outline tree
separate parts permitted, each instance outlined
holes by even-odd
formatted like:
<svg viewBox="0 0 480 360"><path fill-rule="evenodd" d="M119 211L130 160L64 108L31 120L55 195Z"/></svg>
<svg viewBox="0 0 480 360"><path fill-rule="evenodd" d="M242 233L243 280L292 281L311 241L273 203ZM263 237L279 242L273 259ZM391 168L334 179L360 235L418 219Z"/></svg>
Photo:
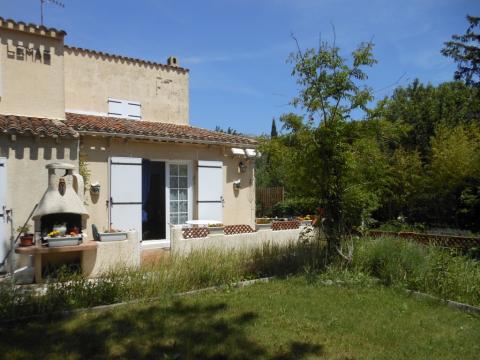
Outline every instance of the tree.
<svg viewBox="0 0 480 360"><path fill-rule="evenodd" d="M406 131L400 143L406 148L413 151L418 149L425 163L430 155L430 138L435 135L435 129L439 126L454 127L461 124L467 125L480 122L480 87L469 87L461 82L449 82L434 86L430 84L424 85L417 79L405 87L398 87L391 97L384 99L378 103L376 109L370 113L372 119L386 120L393 123L406 126Z"/></svg>
<svg viewBox="0 0 480 360"><path fill-rule="evenodd" d="M432 139L432 159L429 167L431 183L429 191L433 199L429 213L433 215L436 222L443 224L451 224L457 227L471 226L473 224L464 224L461 220L472 216L475 210L478 223L480 199L477 194L480 186L480 132L477 126L464 127L460 125L454 128L439 127Z"/></svg>
<svg viewBox="0 0 480 360"><path fill-rule="evenodd" d="M466 15L469 26L465 34L463 35L453 35L451 41L445 42L445 47L440 51L444 56L452 58L457 64L457 69L454 75L455 80L464 80L468 86L480 86L480 34L474 32L475 28L480 26L480 17Z"/></svg>
<svg viewBox="0 0 480 360"><path fill-rule="evenodd" d="M371 90L365 86L361 87L359 83L368 78L362 68L372 66L376 61L372 56L373 43L362 43L351 55L352 59L350 63L340 55L340 49L333 43L321 42L318 49L308 49L303 52L298 45L298 51L290 56L290 62L294 65L292 75L296 77L300 88L299 94L291 103L305 110L309 115L301 130L303 134L302 145L297 148L298 158L304 161L298 163L298 176L309 185L313 185L318 202L325 210L324 230L327 240L328 258L340 253L341 240L345 233L345 218L347 194L347 156L348 140L346 136L346 121L354 109L366 109L366 105L372 98Z"/></svg>
<svg viewBox="0 0 480 360"><path fill-rule="evenodd" d="M241 133L234 129L229 126L227 129L228 130L225 130L219 126L217 124L214 131L228 134L235 135L242 135Z"/></svg>
<svg viewBox="0 0 480 360"><path fill-rule="evenodd" d="M278 135L277 131L276 126L275 118L272 119L271 134L271 138L276 138Z"/></svg>

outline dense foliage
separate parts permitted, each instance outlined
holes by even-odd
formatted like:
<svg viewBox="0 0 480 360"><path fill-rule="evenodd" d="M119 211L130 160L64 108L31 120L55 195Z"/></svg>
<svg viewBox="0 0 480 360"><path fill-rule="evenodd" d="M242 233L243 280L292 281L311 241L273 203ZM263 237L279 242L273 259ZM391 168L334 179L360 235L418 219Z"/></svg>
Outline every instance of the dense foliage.
<svg viewBox="0 0 480 360"><path fill-rule="evenodd" d="M303 53L299 50L292 58L293 72L300 86L299 96L292 102L304 111L304 115L289 113L280 117L281 130L271 137L265 136L260 139L261 158L257 161L257 187L284 186L287 199L273 209L267 209L267 214L304 215L306 210L325 208L326 225L335 223L338 233L350 232L368 227L400 220L401 224L423 228L444 227L480 231L480 88L478 84L478 35L474 31L479 24L480 18L468 15L469 27L465 35L454 35L442 51L443 55L452 57L457 63L458 69L455 78L462 81L447 82L437 85L423 84L417 79L407 86L395 89L392 95L378 101L372 109L367 109L366 104L372 99L370 89L359 86L367 76L360 68L376 63L371 54L372 44L362 44L352 55L352 63L348 65L336 46L323 43L318 50L310 49ZM351 109L364 109L365 117L361 120L351 119ZM315 206L305 209L298 201L303 198L316 200Z"/></svg>
<svg viewBox="0 0 480 360"><path fill-rule="evenodd" d="M480 231L480 89L457 82L444 83L437 86L422 84L416 79L412 84L397 89L391 96L380 101L365 120L347 122L343 129L347 140L344 144L345 164L345 212L346 226L351 230L367 225L386 222L400 218L411 224L421 223L427 226L459 228ZM292 113L281 117L282 131L275 139L263 138L261 144L262 157L257 165L257 186L285 186L287 199L311 198L318 189L312 178L308 181L309 171L319 171L320 161L311 157L306 161L299 158L299 152L309 156L306 139L310 130L303 126L302 118Z"/></svg>

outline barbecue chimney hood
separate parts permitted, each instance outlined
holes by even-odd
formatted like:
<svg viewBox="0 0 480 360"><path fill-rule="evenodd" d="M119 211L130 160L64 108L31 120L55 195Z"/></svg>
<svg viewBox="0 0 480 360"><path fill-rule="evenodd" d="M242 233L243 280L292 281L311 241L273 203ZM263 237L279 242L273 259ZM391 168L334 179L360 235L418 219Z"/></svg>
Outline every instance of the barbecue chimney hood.
<svg viewBox="0 0 480 360"><path fill-rule="evenodd" d="M67 213L81 215L83 220L89 217L88 213L83 203L83 178L78 174L73 174L74 166L70 164L62 163L52 163L45 166L48 170L48 187L39 203L37 208L32 217L33 221L39 221L44 215ZM73 185L75 182L77 190L75 192Z"/></svg>

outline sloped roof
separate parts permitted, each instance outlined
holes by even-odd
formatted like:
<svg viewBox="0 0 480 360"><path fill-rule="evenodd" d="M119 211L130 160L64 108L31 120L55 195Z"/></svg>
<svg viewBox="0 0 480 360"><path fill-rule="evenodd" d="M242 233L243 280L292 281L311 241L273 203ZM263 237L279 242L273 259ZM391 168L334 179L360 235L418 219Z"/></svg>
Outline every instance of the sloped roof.
<svg viewBox="0 0 480 360"><path fill-rule="evenodd" d="M11 115L0 115L0 133L9 134L32 135L42 137L50 137L73 138L78 137L78 133L70 127L66 125L63 121L59 120L25 116Z"/></svg>
<svg viewBox="0 0 480 360"><path fill-rule="evenodd" d="M257 145L257 140L244 136L233 135L191 126L140 120L132 120L120 118L101 116L67 113L65 123L73 129L81 134L90 134L154 140L160 141L194 143L214 144L244 147L253 147Z"/></svg>

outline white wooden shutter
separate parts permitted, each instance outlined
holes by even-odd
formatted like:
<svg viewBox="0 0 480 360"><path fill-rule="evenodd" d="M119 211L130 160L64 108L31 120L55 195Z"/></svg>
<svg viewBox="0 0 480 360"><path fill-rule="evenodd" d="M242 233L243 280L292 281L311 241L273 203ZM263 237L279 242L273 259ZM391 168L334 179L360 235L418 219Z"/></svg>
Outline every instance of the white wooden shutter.
<svg viewBox="0 0 480 360"><path fill-rule="evenodd" d="M136 229L140 241L142 237L142 158L116 157L112 157L110 160L110 226L115 229L126 230Z"/></svg>
<svg viewBox="0 0 480 360"><path fill-rule="evenodd" d="M139 102L126 100L122 100L109 98L108 101L108 115L112 117L120 117L132 119L137 120L141 120L141 105Z"/></svg>
<svg viewBox="0 0 480 360"><path fill-rule="evenodd" d="M198 161L198 219L203 220L212 220L223 221L223 165L222 161Z"/></svg>
<svg viewBox="0 0 480 360"><path fill-rule="evenodd" d="M6 189L7 185L6 168L6 158L0 158L0 262L4 261L7 253L8 241L7 231L6 206Z"/></svg>
<svg viewBox="0 0 480 360"><path fill-rule="evenodd" d="M141 119L141 104L137 102L127 101L126 104L126 117L133 119L137 119L137 120Z"/></svg>
<svg viewBox="0 0 480 360"><path fill-rule="evenodd" d="M112 99L108 99L108 115L114 117L123 117L124 109L123 101L121 100Z"/></svg>

